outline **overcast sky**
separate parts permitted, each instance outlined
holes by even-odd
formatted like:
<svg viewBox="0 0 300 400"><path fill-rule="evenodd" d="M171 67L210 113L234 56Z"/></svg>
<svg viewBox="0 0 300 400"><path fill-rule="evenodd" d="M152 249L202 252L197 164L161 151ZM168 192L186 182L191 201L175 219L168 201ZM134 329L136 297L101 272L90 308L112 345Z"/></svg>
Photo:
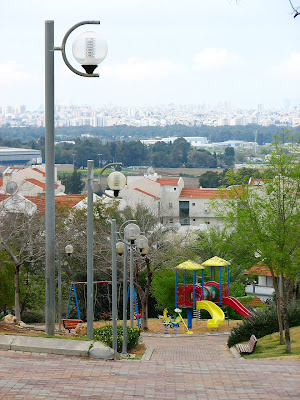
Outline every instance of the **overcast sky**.
<svg viewBox="0 0 300 400"><path fill-rule="evenodd" d="M289 100L292 105L300 105L300 15L295 20L288 0L241 0L237 3L232 0L52 0L2 0L0 10L0 104L24 104L32 110L44 103L44 20L55 20L55 46L60 46L63 36L72 25L83 20L101 20L101 25L78 28L69 39L70 44L83 30L96 30L104 36L108 43L108 56L97 69L101 78L82 78L72 73L65 65L59 52L55 52L55 104L82 104L101 105L106 104L129 105L158 105L171 103L216 105L219 101L226 101L237 107L256 107L259 102L267 106L281 106ZM76 66L70 51L69 60ZM300 5L300 0L294 0L295 5Z"/></svg>

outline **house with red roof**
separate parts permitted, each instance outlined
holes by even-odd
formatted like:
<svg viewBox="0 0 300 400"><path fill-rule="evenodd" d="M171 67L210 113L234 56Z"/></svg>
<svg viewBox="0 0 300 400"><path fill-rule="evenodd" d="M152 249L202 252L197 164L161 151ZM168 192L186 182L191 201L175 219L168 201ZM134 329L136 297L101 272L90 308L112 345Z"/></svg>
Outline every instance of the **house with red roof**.
<svg viewBox="0 0 300 400"><path fill-rule="evenodd" d="M46 182L45 165L35 165L31 167L8 167L3 173L3 177L0 188L0 193L6 193L7 184L11 181L15 182L17 185L17 193L22 196L38 196L45 195L45 184ZM57 172L55 168L55 195L60 194L64 194L65 187L61 183L57 178Z"/></svg>
<svg viewBox="0 0 300 400"><path fill-rule="evenodd" d="M0 216L8 212L18 213L22 213L32 215L36 213L40 215L45 215L45 209L46 205L45 196L23 196L17 193L12 195L4 194L0 194ZM56 209L61 207L69 210L83 202L87 196L87 194L82 194L78 195L73 195L55 196L55 205Z"/></svg>
<svg viewBox="0 0 300 400"><path fill-rule="evenodd" d="M258 297L263 301L272 298L274 293L273 280L270 270L266 267L261 265L255 265L244 273L249 277L249 284L245 288L245 293L249 295L254 295ZM275 274L276 281L280 278Z"/></svg>
<svg viewBox="0 0 300 400"><path fill-rule="evenodd" d="M161 177L156 174L128 178L126 187L122 190L121 195L128 205L134 208L139 204L145 206L155 215L159 217L162 224L171 226L179 223L182 227L205 230L209 226L215 226L221 224L221 222L210 208L210 198L220 198L218 189L184 188L184 181L182 177Z"/></svg>

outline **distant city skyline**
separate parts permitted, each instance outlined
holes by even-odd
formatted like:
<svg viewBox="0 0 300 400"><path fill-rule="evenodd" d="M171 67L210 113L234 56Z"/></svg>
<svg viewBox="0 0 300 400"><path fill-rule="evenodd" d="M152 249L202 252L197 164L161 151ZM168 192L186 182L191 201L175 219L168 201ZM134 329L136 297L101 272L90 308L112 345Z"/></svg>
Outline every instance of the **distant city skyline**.
<svg viewBox="0 0 300 400"><path fill-rule="evenodd" d="M68 106L56 104L55 109L55 127L82 126L103 127L123 125L139 127L148 126L161 127L171 125L184 125L192 127L207 125L211 126L238 125L242 126L252 124L266 126L273 125L295 127L300 126L300 111L297 107L281 108L265 108L262 104L258 104L256 108L248 109L230 107L228 103L220 103L216 108L208 107L204 104L196 105L191 104L187 105L181 105L173 103L165 106L133 106L105 105L101 106L87 105L75 106L77 105ZM26 110L26 105L5 105L0 107L0 127L8 125L12 127L19 127L34 126L41 127L45 126L45 114L42 106L38 110L30 111Z"/></svg>
<svg viewBox="0 0 300 400"><path fill-rule="evenodd" d="M108 43L108 56L98 68L100 78L84 78L74 75L64 64L58 51L55 55L55 102L62 105L81 104L100 106L111 104L136 107L174 104L205 104L210 107L216 107L219 102L227 102L233 107L247 109L263 104L265 108L300 106L300 44L299 39L300 19L294 18L289 0L277 0L265 2L258 0L223 0L207 1L188 0L184 3L177 0L129 0L125 2L121 0L91 0L87 5L78 0L68 1L11 0L1 4L0 25L1 42L0 65L0 105L25 104L28 109L34 110L44 103L44 20L54 19L55 25L55 46L59 46L66 31L75 23L83 20L100 19L100 27L88 26L77 29L70 39L68 50L73 39L84 30L96 30L104 36Z"/></svg>

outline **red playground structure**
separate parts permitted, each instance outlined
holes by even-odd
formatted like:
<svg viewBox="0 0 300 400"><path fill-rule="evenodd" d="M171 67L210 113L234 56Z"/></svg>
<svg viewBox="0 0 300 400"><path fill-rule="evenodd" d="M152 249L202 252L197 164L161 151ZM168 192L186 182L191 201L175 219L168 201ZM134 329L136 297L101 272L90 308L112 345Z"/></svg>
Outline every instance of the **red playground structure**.
<svg viewBox="0 0 300 400"><path fill-rule="evenodd" d="M184 283L177 283L177 270L175 276L175 308L187 308L188 329L192 329L192 311L196 309L205 309L212 315L213 319L210 324L210 327L216 327L224 321L224 315L222 310L216 305L227 305L234 309L238 313L245 318L252 314L236 299L230 296L230 263L218 257L213 257L200 265L194 262L188 261L177 266L178 269L184 269ZM193 270L193 284L186 284L186 270ZM208 282L204 282L204 267L210 266L210 279ZM213 281L213 267L219 267L219 282ZM228 279L227 283L222 283L222 268L227 267L227 271ZM202 274L201 285L196 282L195 270L202 270Z"/></svg>

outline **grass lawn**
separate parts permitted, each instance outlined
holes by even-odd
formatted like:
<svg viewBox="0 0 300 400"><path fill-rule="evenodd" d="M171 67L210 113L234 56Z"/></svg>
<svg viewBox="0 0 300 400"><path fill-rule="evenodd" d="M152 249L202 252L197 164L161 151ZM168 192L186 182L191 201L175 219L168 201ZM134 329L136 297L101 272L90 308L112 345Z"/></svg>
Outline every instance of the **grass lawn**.
<svg viewBox="0 0 300 400"><path fill-rule="evenodd" d="M290 354L285 353L285 345L279 345L279 333L275 333L271 334L259 339L258 340L254 353L249 355L243 354L243 358L248 359L275 359L282 360L286 359L291 360L300 360L300 327L296 327L290 328L291 341L292 353Z"/></svg>

